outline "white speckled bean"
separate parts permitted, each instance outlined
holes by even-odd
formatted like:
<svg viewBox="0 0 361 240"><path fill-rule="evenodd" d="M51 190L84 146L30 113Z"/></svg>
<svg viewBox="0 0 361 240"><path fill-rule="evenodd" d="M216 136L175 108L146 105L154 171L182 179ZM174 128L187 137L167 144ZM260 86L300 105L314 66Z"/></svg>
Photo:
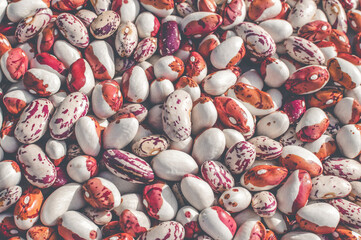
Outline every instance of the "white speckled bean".
<svg viewBox="0 0 361 240"><path fill-rule="evenodd" d="M49 121L54 109L53 105L50 101L46 99L41 98L35 100L28 105L24 110L21 115L14 131L14 135L21 143L28 144L37 142L45 133L47 130Z"/></svg>
<svg viewBox="0 0 361 240"><path fill-rule="evenodd" d="M21 196L22 192L22 188L19 186L13 186L0 191L0 202L2 203L0 207L0 213L4 212L5 211L18 201Z"/></svg>
<svg viewBox="0 0 361 240"><path fill-rule="evenodd" d="M310 195L310 199L314 200L323 199L343 198L350 194L352 187L350 183L344 179L336 176L326 176L322 175L312 179L312 189Z"/></svg>
<svg viewBox="0 0 361 240"><path fill-rule="evenodd" d="M104 152L102 160L107 168L111 172L115 175L125 180L135 183L143 183L145 184L154 181L154 173L151 167L147 162L140 158L132 154L125 151L114 149L110 149Z"/></svg>
<svg viewBox="0 0 361 240"><path fill-rule="evenodd" d="M88 46L89 42L89 37L87 28L84 25L80 19L73 15L69 13L61 13L57 18L56 23L58 27L59 30L68 41L73 45L80 48L84 48Z"/></svg>
<svg viewBox="0 0 361 240"><path fill-rule="evenodd" d="M170 234L172 237L172 239L176 240L180 240L184 239L185 231L183 226L179 222L173 221L166 221L157 225L150 229L146 232L139 236L138 240L155 240L163 238L167 238Z"/></svg>
<svg viewBox="0 0 361 240"><path fill-rule="evenodd" d="M93 36L97 39L104 39L110 37L117 29L120 23L120 18L119 14L113 11L109 10L110 11L105 11L101 13L98 17L93 20L90 26L90 31Z"/></svg>
<svg viewBox="0 0 361 240"><path fill-rule="evenodd" d="M219 193L231 188L235 186L235 181L230 171L221 162L215 161L204 161L201 167L201 173L204 180L210 185L214 192Z"/></svg>
<svg viewBox="0 0 361 240"><path fill-rule="evenodd" d="M256 156L261 159L264 160L270 160L278 158L281 155L283 148L282 144L270 138L263 136L259 136L251 139L248 141L251 143L255 146L256 152Z"/></svg>
<svg viewBox="0 0 361 240"><path fill-rule="evenodd" d="M51 19L52 15L52 11L48 8L44 8L40 9L37 9L36 13L32 16L25 18L21 21L19 23L16 29L15 36L19 43L23 43L34 37L45 28L48 23Z"/></svg>
<svg viewBox="0 0 361 240"><path fill-rule="evenodd" d="M312 18L315 14L317 9L317 4L312 0L299 0L301 1L297 1L296 5L293 7L289 15L288 16L287 21L292 25L293 29L297 30L305 24L310 22Z"/></svg>
<svg viewBox="0 0 361 240"><path fill-rule="evenodd" d="M56 170L54 165L48 158L40 147L34 144L24 145L19 148L17 154L17 159L24 172L25 178L33 185L40 188L47 188L53 185L56 179L57 175Z"/></svg>
<svg viewBox="0 0 361 240"><path fill-rule="evenodd" d="M138 34L136 26L131 22L129 20L128 22L122 23L119 27L116 34L115 47L120 57L130 57L133 52L135 49L138 43Z"/></svg>
<svg viewBox="0 0 361 240"><path fill-rule="evenodd" d="M272 56L276 51L276 47L275 43L270 34L261 27L253 23L249 22L243 22L235 27L235 30L238 36L240 36L243 40L245 42L246 48L254 57L258 59L263 59Z"/></svg>
<svg viewBox="0 0 361 240"><path fill-rule="evenodd" d="M87 114L89 106L89 101L86 95L79 92L75 92L68 95L57 109L50 121L49 126L50 133L53 138L57 140L63 140L69 137L73 133L75 124L78 119Z"/></svg>
<svg viewBox="0 0 361 240"><path fill-rule="evenodd" d="M168 97L164 104L164 108L162 112L162 116L163 130L171 140L176 141L181 141L187 139L191 134L191 117L192 101L190 95L186 92L182 90L177 90L172 93Z"/></svg>
<svg viewBox="0 0 361 240"><path fill-rule="evenodd" d="M332 206L336 208L340 214L341 223L342 222L346 224L350 227L359 230L361 226L360 222L361 220L361 207L347 200L343 199L333 199L328 202L332 205Z"/></svg>
<svg viewBox="0 0 361 240"><path fill-rule="evenodd" d="M271 217L276 213L277 207L277 201L274 195L270 192L266 191L261 191L263 192L256 193L252 198L252 207L255 212L261 217Z"/></svg>
<svg viewBox="0 0 361 240"><path fill-rule="evenodd" d="M226 165L230 170L233 174L238 174L242 173L250 168L254 162L256 158L256 150L255 146L251 143L243 140L236 143L229 148L225 155L225 160L224 160Z"/></svg>
<svg viewBox="0 0 361 240"><path fill-rule="evenodd" d="M319 48L316 45L309 41L303 38L294 36L292 36L287 39L284 42L285 47L287 52L293 59L302 63L312 65L312 64L316 65L320 65L324 64L325 60L325 58L323 54Z"/></svg>

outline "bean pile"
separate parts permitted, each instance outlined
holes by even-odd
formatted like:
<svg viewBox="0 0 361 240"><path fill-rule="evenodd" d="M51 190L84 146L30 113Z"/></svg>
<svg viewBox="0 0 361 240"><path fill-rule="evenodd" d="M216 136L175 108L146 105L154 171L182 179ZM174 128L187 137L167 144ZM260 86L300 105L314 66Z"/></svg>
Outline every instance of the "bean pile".
<svg viewBox="0 0 361 240"><path fill-rule="evenodd" d="M361 12L358 0L0 0L0 239L17 240L184 240L361 240Z"/></svg>

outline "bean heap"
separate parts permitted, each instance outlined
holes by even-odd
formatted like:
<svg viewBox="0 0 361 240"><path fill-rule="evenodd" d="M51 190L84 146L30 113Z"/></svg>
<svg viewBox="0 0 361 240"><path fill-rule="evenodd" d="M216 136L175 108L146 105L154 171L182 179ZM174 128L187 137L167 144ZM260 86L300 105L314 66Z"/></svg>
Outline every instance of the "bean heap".
<svg viewBox="0 0 361 240"><path fill-rule="evenodd" d="M0 181L0 239L23 240L180 240L185 239L208 240L361 240L361 12L358 0L0 0Z"/></svg>

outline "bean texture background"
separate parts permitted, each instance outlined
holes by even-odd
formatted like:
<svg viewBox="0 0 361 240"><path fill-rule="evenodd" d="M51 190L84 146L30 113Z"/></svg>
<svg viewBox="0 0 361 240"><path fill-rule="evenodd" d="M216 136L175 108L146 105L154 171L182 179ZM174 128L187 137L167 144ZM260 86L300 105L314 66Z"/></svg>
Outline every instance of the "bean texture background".
<svg viewBox="0 0 361 240"><path fill-rule="evenodd" d="M237 240L361 240L361 0L0 0L0 240Z"/></svg>

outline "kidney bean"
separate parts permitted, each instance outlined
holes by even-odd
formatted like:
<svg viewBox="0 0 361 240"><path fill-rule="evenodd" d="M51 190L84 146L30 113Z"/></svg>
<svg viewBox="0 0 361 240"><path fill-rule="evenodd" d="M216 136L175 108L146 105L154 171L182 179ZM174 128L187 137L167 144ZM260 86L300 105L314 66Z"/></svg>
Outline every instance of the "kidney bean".
<svg viewBox="0 0 361 240"><path fill-rule="evenodd" d="M270 192L266 191L262 191L254 195L252 199L252 207L253 209L259 216L264 217L271 217L276 213L277 207L277 201L275 196Z"/></svg>
<svg viewBox="0 0 361 240"><path fill-rule="evenodd" d="M202 229L213 238L217 239L221 238L228 239L232 239L235 234L236 230L236 224L234 220L229 213L228 213L221 208L217 206L212 206L214 207L209 207L205 209L200 213L199 218L199 223Z"/></svg>
<svg viewBox="0 0 361 240"><path fill-rule="evenodd" d="M190 206L185 206L178 210L176 217L176 221L180 222L184 227L185 231L185 238L191 238L201 233L201 229L198 222L199 212L194 208Z"/></svg>
<svg viewBox="0 0 361 240"><path fill-rule="evenodd" d="M352 158L354 158L358 156L361 152L361 148L359 144L359 136L361 136L361 133L359 125L352 124L348 124L340 128L337 132L336 139L337 145L339 149L345 157Z"/></svg>
<svg viewBox="0 0 361 240"><path fill-rule="evenodd" d="M311 179L310 175L307 171L303 170L296 170L289 176L283 186L282 186L277 190L277 194L276 196L278 205L278 209L282 212L286 214L294 214L298 210L305 206L308 200L312 187Z"/></svg>
<svg viewBox="0 0 361 240"><path fill-rule="evenodd" d="M170 181L177 181L181 180L184 175L189 173L194 174L198 174L198 167L196 161L188 154L178 150L166 150L161 152L153 158L151 164L154 171L157 176L165 180ZM178 165L179 161L182 161L182 165Z"/></svg>
<svg viewBox="0 0 361 240"><path fill-rule="evenodd" d="M93 36L97 39L103 39L108 37L112 35L117 29L120 23L120 18L119 14L113 11L109 10L110 11L105 11L101 13L98 17L94 19L90 25L90 31Z"/></svg>
<svg viewBox="0 0 361 240"><path fill-rule="evenodd" d="M26 144L35 143L44 135L47 130L49 121L52 114L54 110L54 108L52 104L49 100L45 99L35 99L26 107L21 115L17 124L14 131L14 135L19 142Z"/></svg>
<svg viewBox="0 0 361 240"><path fill-rule="evenodd" d="M168 97L164 104L164 108L162 112L162 118L163 128L165 132L170 139L174 141L180 141L184 140L190 136L191 132L191 121L189 112L191 111L192 105L192 101L189 94L182 90L177 90L172 93Z"/></svg>
<svg viewBox="0 0 361 240"><path fill-rule="evenodd" d="M312 189L310 195L310 199L314 200L321 199L326 199L341 198L346 196L349 195L352 190L353 186L347 181L339 177L335 176L324 176L322 175L312 179Z"/></svg>
<svg viewBox="0 0 361 240"><path fill-rule="evenodd" d="M114 211L118 217L119 216L121 215L123 211L128 210L126 209L133 210L143 212L145 212L145 207L143 204L143 199L142 195L137 193L138 194L133 193L123 194L122 197L121 203L118 207L114 208Z"/></svg>
<svg viewBox="0 0 361 240"><path fill-rule="evenodd" d="M60 141L50 138L46 143L45 147L45 151L48 157L51 159L55 166L59 166L60 164L64 159L67 153L67 146L65 142L66 141Z"/></svg>
<svg viewBox="0 0 361 240"><path fill-rule="evenodd" d="M230 88L227 92L227 96L229 96L239 100L252 114L257 116L260 115L265 115L271 113L275 111L275 105L273 101L271 96L267 93L260 90L250 85L240 82L238 82Z"/></svg>
<svg viewBox="0 0 361 240"><path fill-rule="evenodd" d="M303 26L312 20L312 18L315 14L317 9L317 4L312 0L300 0L302 1L297 1L297 3L293 7L287 18L287 22L291 23L292 27L296 30Z"/></svg>
<svg viewBox="0 0 361 240"><path fill-rule="evenodd" d="M10 49L3 54L2 55L0 60L0 64L2 71L7 79L12 82L17 82L21 80L28 68L28 58L24 51L20 48L12 48L14 49Z"/></svg>
<svg viewBox="0 0 361 240"><path fill-rule="evenodd" d="M38 238L42 238L46 239L53 240L57 237L57 234L55 228L43 226L44 225L36 225L38 226L34 226L29 229L26 234L26 238L29 239L34 240Z"/></svg>
<svg viewBox="0 0 361 240"><path fill-rule="evenodd" d="M115 74L115 70L114 55L112 47L108 43L104 41L92 41L89 45L85 50L84 54L86 59L89 63L93 71L94 77L95 79L104 80L112 79Z"/></svg>
<svg viewBox="0 0 361 240"><path fill-rule="evenodd" d="M358 171L358 170L361 166L361 164L355 160L351 159L343 158L331 158L323 162L324 172L325 175L329 175L336 176L343 178L349 181L352 181L359 180L361 177Z"/></svg>
<svg viewBox="0 0 361 240"><path fill-rule="evenodd" d="M33 185L40 188L48 188L53 184L56 179L56 173L54 164L50 161L46 155L40 147L34 144L28 145L23 145L18 149L16 157L20 165L24 172L25 178Z"/></svg>
<svg viewBox="0 0 361 240"><path fill-rule="evenodd" d="M345 10L339 1L329 0L327 0L322 2L323 8L327 16L329 21L333 28L340 30L346 33L347 31L347 18ZM332 10L336 8L340 10L336 12Z"/></svg>
<svg viewBox="0 0 361 240"><path fill-rule="evenodd" d="M227 68L229 69L220 70L210 74L205 77L200 84L204 91L208 94L214 96L220 95L224 94L227 90L228 89L235 84L237 80L238 74L230 68Z"/></svg>
<svg viewBox="0 0 361 240"><path fill-rule="evenodd" d="M70 160L67 165L67 174L68 174L70 178L77 182L82 183L97 175L98 171L98 167L96 159L90 156L79 156Z"/></svg>
<svg viewBox="0 0 361 240"><path fill-rule="evenodd" d="M84 94L79 92L75 92L68 95L57 109L57 110L54 114L49 123L49 129L51 134L54 139L61 140L68 138L73 132L76 120L77 120L86 114L88 110L89 106L89 102L87 96ZM71 115L75 112L75 116Z"/></svg>
<svg viewBox="0 0 361 240"><path fill-rule="evenodd" d="M330 136L326 135L322 135L320 138L313 142L305 144L304 147L305 148L313 153L322 161L329 158L332 154L334 154L337 148L336 143L336 141Z"/></svg>
<svg viewBox="0 0 361 240"><path fill-rule="evenodd" d="M176 240L180 239L184 239L185 231L183 225L175 221L165 221L157 225L150 229L146 232L139 236L138 240L155 240L160 237L167 237L170 233Z"/></svg>
<svg viewBox="0 0 361 240"><path fill-rule="evenodd" d="M240 187L233 187L229 189L228 189L222 193L222 194L218 200L219 204L226 210L231 213L241 212L249 206L251 202L251 194L247 189Z"/></svg>
<svg viewBox="0 0 361 240"><path fill-rule="evenodd" d="M88 28L97 16L95 13L89 10L85 9L81 9L74 15L77 17L82 21L84 25ZM84 1L82 0L81 0L79 1Z"/></svg>
<svg viewBox="0 0 361 240"><path fill-rule="evenodd" d="M171 55L173 54L179 49L181 41L180 31L179 30L177 21L175 17L173 16L167 16L167 17L163 19L161 25L159 29L159 49L160 53L162 56Z"/></svg>
<svg viewBox="0 0 361 240"><path fill-rule="evenodd" d="M44 198L41 190L37 188L30 187L25 190L23 194L19 199L15 206L14 213L14 221L17 227L23 230L27 230L31 228L36 223L39 218L41 206Z"/></svg>
<svg viewBox="0 0 361 240"><path fill-rule="evenodd" d="M287 176L288 172L287 168L270 165L259 165L254 167L253 167L245 172L241 177L240 184L251 191L258 191L269 190L278 186Z"/></svg>
<svg viewBox="0 0 361 240"><path fill-rule="evenodd" d="M44 29L51 19L52 11L48 8L44 8L42 9L38 9L34 15L23 19L24 20L20 21L16 29L15 36L17 40L19 43L23 43L34 37Z"/></svg>
<svg viewBox="0 0 361 240"><path fill-rule="evenodd" d="M14 130L19 119L19 118L14 116L10 114L7 114L4 119L2 126L1 133L1 140L0 145L1 143L1 149L2 149L7 153L15 153L20 146L21 145L18 141L14 136Z"/></svg>
<svg viewBox="0 0 361 240"><path fill-rule="evenodd" d="M236 30L237 35L241 37L245 43L246 48L254 58L262 60L273 55L275 53L276 49L275 43L271 36L261 27L253 23L247 22L243 22L235 27L235 32Z"/></svg>
<svg viewBox="0 0 361 240"><path fill-rule="evenodd" d="M96 224L101 226L106 224L110 222L112 218L112 213L108 211L104 210L99 210L92 207L86 207L84 210L84 214L91 220Z"/></svg>
<svg viewBox="0 0 361 240"><path fill-rule="evenodd" d="M9 3L6 10L6 15L10 21L14 22L18 22L23 19L34 14L39 8L48 8L50 5L50 1L36 0L29 5L29 4L30 3L25 0L19 0L21 1L13 2Z"/></svg>
<svg viewBox="0 0 361 240"><path fill-rule="evenodd" d="M120 228L126 233L127 233L135 237L140 235L150 229L151 223L147 215L143 212L134 210L133 210L128 209L124 210L120 216L119 221Z"/></svg>
<svg viewBox="0 0 361 240"><path fill-rule="evenodd" d="M220 129L214 128L209 128L196 137L193 144L192 157L194 158L198 165L202 165L205 161L209 160L213 161L218 159L222 154L225 148L225 138L223 133ZM209 140L211 138L215 140L211 142ZM209 149L213 149L210 152Z"/></svg>
<svg viewBox="0 0 361 240"><path fill-rule="evenodd" d="M88 31L80 19L73 15L69 13L62 13L57 17L56 22L57 25L59 30L62 34L70 43L76 47L83 48L87 47L89 43L89 38Z"/></svg>
<svg viewBox="0 0 361 240"><path fill-rule="evenodd" d="M243 38L237 37L239 36L234 36L224 41L219 45L211 52L210 59L212 65L218 69L221 69L233 66L238 64L242 59L245 55L246 50L245 49L245 45L242 39Z"/></svg>
<svg viewBox="0 0 361 240"><path fill-rule="evenodd" d="M208 207L212 206L212 204L214 200L214 194L211 187L210 186L207 182L193 174L185 174L182 179L181 182L181 190L184 197L190 204L198 210L202 210Z"/></svg>
<svg viewBox="0 0 361 240"><path fill-rule="evenodd" d="M4 212L17 202L22 194L22 188L19 186L13 186L0 191L0 199L2 203L1 207L0 208L0 213Z"/></svg>
<svg viewBox="0 0 361 240"><path fill-rule="evenodd" d="M94 88L95 82L93 72L90 65L89 64L85 59L81 58L80 58L73 63L72 63L69 69L69 73L66 80L67 85L68 89L71 93L77 92L86 94L88 96L90 95L93 88Z"/></svg>
<svg viewBox="0 0 361 240"><path fill-rule="evenodd" d="M178 210L178 204L176 199L170 187L166 184L162 182L158 182L150 185L148 185L144 188L143 195L143 203L146 209L149 216L155 219L162 221L166 221L170 220L174 218ZM161 196L160 198L154 199L155 194Z"/></svg>
<svg viewBox="0 0 361 240"><path fill-rule="evenodd" d="M357 205L344 199L334 199L329 201L330 204L337 209L340 215L340 220L348 226L352 228L359 228L358 222L360 217L360 206Z"/></svg>
<svg viewBox="0 0 361 240"><path fill-rule="evenodd" d="M58 227L58 231L59 235L63 237L65 239L74 239L73 236L78 236L82 238L87 238L99 240L102 239L102 235L100 230L97 225L84 215L76 211L68 211L61 216L59 220ZM79 223L81 227L77 227L79 226Z"/></svg>
<svg viewBox="0 0 361 240"><path fill-rule="evenodd" d="M266 236L266 230L264 225L259 221L248 221L244 223L243 223L237 231L235 237L237 239L238 239L244 236L248 238L246 239L250 239L252 236L257 235L263 238Z"/></svg>
<svg viewBox="0 0 361 240"><path fill-rule="evenodd" d="M183 18L180 24L181 25L181 29L186 36L192 36L196 38L200 38L205 36L215 31L222 23L222 17L219 15L215 13L205 12L196 12L188 15Z"/></svg>
<svg viewBox="0 0 361 240"><path fill-rule="evenodd" d="M288 54L295 60L305 64L310 64L321 65L325 62L325 58L323 54L319 48L314 44L310 41L300 37L290 36L292 37L290 37L284 41L284 45Z"/></svg>
<svg viewBox="0 0 361 240"><path fill-rule="evenodd" d="M113 183L103 178L98 177L94 177L85 182L82 187L84 191L83 195L86 202L87 202L93 207L100 210L111 210L120 205L121 197L119 191Z"/></svg>
<svg viewBox="0 0 361 240"><path fill-rule="evenodd" d="M112 149L114 150L108 150L104 152L103 157L103 161L108 170L117 176L123 179L136 183L146 183L154 181L154 173L152 169L148 163L142 159L137 157L130 153L120 150Z"/></svg>
<svg viewBox="0 0 361 240"><path fill-rule="evenodd" d="M59 218L65 213L71 210L77 210L85 206L85 201L82 195L81 189L81 185L76 183L69 183L57 189L53 192L51 194L45 201L42 207L40 214L40 218L42 223L46 226L55 226Z"/></svg>
<svg viewBox="0 0 361 240"><path fill-rule="evenodd" d="M242 173L250 168L254 162L256 158L256 149L254 145L249 142L243 141L239 141L230 147L226 153L225 158L225 163L226 165L233 174L237 174Z"/></svg>
<svg viewBox="0 0 361 240"><path fill-rule="evenodd" d="M319 108L309 108L302 117L299 122L299 123L296 128L296 132L297 136L301 141L308 142L312 142L320 138L322 135L326 130L329 124L329 120L327 116L324 112L324 111Z"/></svg>
<svg viewBox="0 0 361 240"><path fill-rule="evenodd" d="M233 128L239 131L243 134L246 139L248 139L254 134L255 128L255 124L252 116L248 109L239 101L230 97L215 97L214 101L219 117L221 121L225 126Z"/></svg>
<svg viewBox="0 0 361 240"><path fill-rule="evenodd" d="M342 226L338 226L335 230L336 231L332 234L335 239L339 240L343 238L348 238L357 237L361 236L360 234L347 228Z"/></svg>
<svg viewBox="0 0 361 240"><path fill-rule="evenodd" d="M154 67L154 74L156 78L164 78L168 79L172 82L176 80L183 74L184 70L184 64L182 60L176 57L172 56L164 56L155 62Z"/></svg>
<svg viewBox="0 0 361 240"><path fill-rule="evenodd" d="M37 54L34 58L30 60L30 68L39 68L45 70L46 70L57 75L62 83L64 82L67 74L67 70L64 64L54 56L46 52L44 52Z"/></svg>
<svg viewBox="0 0 361 240"><path fill-rule="evenodd" d="M222 192L233 187L234 187L235 183L234 179L230 171L221 163L217 161L207 161L202 163L201 169L201 173L204 180L210 185L214 192Z"/></svg>
<svg viewBox="0 0 361 240"><path fill-rule="evenodd" d="M258 135L262 135L266 136L270 138L276 138L280 136L286 132L289 126L289 119L287 115L284 112L280 111L276 111L260 119L258 123L257 124L256 131Z"/></svg>
<svg viewBox="0 0 361 240"><path fill-rule="evenodd" d="M14 161L10 160L5 160L0 162L0 189L3 190L7 188L15 186L19 184L21 180L22 175L21 172L19 165Z"/></svg>
<svg viewBox="0 0 361 240"><path fill-rule="evenodd" d="M261 159L264 160L270 160L278 158L283 152L283 145L278 142L267 137L263 136L260 136L249 139L249 142L253 144L255 146L256 156L256 157Z"/></svg>

